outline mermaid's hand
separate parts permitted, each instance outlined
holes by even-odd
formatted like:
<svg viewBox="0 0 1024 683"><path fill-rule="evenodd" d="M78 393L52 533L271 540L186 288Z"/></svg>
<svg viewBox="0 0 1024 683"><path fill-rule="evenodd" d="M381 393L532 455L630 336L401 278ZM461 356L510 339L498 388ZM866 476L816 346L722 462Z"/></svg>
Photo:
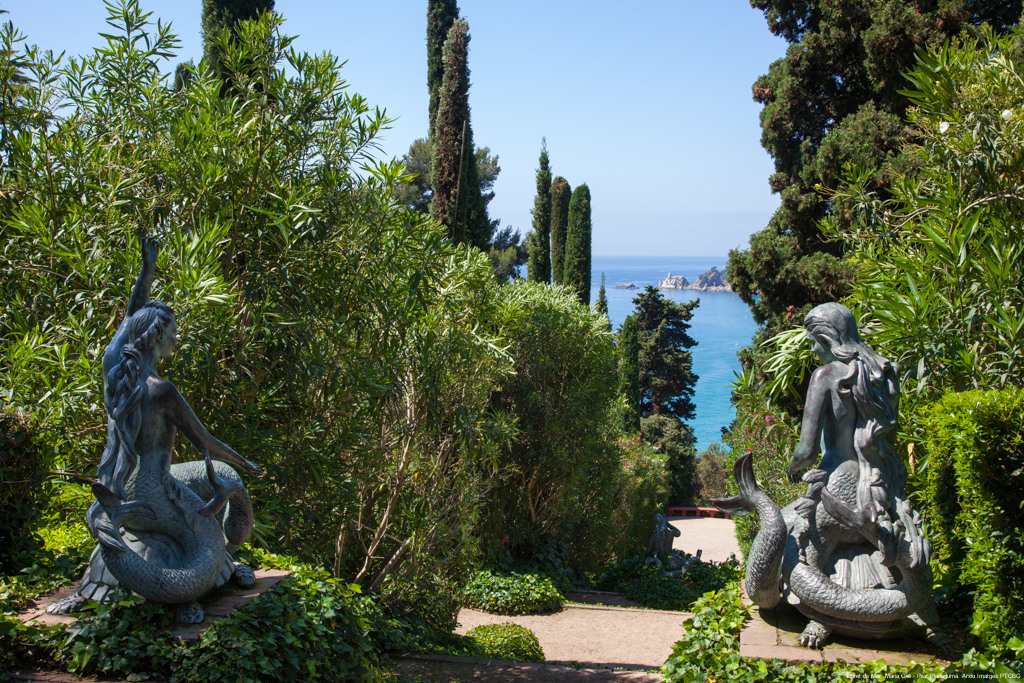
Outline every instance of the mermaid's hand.
<svg viewBox="0 0 1024 683"><path fill-rule="evenodd" d="M142 258L144 267L155 267L160 247L158 240L155 237L149 236L141 239Z"/></svg>

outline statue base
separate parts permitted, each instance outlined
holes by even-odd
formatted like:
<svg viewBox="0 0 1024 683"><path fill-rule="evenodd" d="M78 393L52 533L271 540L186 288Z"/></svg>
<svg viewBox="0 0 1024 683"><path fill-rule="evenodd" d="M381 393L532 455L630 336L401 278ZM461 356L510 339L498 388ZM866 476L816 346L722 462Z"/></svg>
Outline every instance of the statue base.
<svg viewBox="0 0 1024 683"><path fill-rule="evenodd" d="M236 609L246 604L268 590L291 572L280 570L262 569L255 571L256 582L252 587L240 588L230 582L211 591L199 600L205 614L204 620L198 624L176 624L169 629L171 635L181 640L197 640L207 628ZM38 598L18 614L22 621L36 621L43 624L69 624L78 620L75 613L63 615L47 613L46 607L75 592L77 585L72 585L60 589L48 595Z"/></svg>
<svg viewBox="0 0 1024 683"><path fill-rule="evenodd" d="M926 663L935 661L948 662L937 650L918 638L907 638L876 640L865 640L833 636L822 649L811 649L800 645L799 638L807 623L807 619L789 604L780 604L776 609L763 610L751 607L751 618L742 630L740 637L740 655L747 658L780 659L795 663L804 662L826 663L831 662L861 663L880 659L892 664Z"/></svg>

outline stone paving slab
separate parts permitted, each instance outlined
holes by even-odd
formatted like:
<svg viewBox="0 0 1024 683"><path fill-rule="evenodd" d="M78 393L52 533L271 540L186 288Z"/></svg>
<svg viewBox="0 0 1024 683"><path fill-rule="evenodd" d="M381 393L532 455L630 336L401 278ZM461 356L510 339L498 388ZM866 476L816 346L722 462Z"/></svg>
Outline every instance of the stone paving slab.
<svg viewBox="0 0 1024 683"><path fill-rule="evenodd" d="M199 601L205 612L204 621L199 624L178 624L169 631L172 635L183 640L191 640L198 639L204 631L217 621L271 588L291 572L269 569L255 570L256 582L251 588L240 588L230 583L211 592ZM74 592L76 586L69 586L60 589L31 603L18 616L24 621L34 620L44 624L67 624L75 622L77 618L74 614L64 615L57 615L46 612L47 606Z"/></svg>
<svg viewBox="0 0 1024 683"><path fill-rule="evenodd" d="M808 620L788 604L771 610L761 610L752 606L750 621L745 625L740 637L740 654L745 657L782 659L794 663L807 662L820 663L833 662L860 663L878 660L883 660L890 664L928 663L934 661L943 661L924 641L908 639L869 641L846 638L831 639L822 650L816 650L801 646L798 639Z"/></svg>

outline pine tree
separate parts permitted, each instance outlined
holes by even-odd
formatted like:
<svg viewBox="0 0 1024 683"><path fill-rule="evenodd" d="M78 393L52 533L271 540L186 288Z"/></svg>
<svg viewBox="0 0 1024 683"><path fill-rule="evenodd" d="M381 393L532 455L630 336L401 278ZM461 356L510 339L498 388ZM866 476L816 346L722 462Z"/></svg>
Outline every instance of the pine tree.
<svg viewBox="0 0 1024 683"><path fill-rule="evenodd" d="M263 13L273 11L275 4L274 0L202 0L202 31L204 39L204 57L213 73L222 73L223 54L216 41L217 36L227 31L233 40L237 38L237 25L239 21L256 19Z"/></svg>
<svg viewBox="0 0 1024 683"><path fill-rule="evenodd" d="M629 434L639 433L640 427L640 415L639 408L640 394L639 371L639 346L637 325L634 317L630 315L624 321L619 331L618 354L618 375L619 383L618 394L623 397L626 407L622 415L622 428L624 433Z"/></svg>
<svg viewBox="0 0 1024 683"><path fill-rule="evenodd" d="M696 441L691 428L684 420L693 420L695 409L692 399L697 377L692 368L692 354L690 350L697 343L688 333L694 309L699 305L699 300L673 303L652 286L648 286L634 301L638 337L639 403L641 432L642 438L666 454L671 503L676 504L690 504L696 492L694 473L696 453Z"/></svg>
<svg viewBox="0 0 1024 683"><path fill-rule="evenodd" d="M444 75L440 91L440 99L435 126L433 148L434 156L432 170L434 194L431 204L431 216L448 228L448 234L454 243L466 242L469 237L466 222L468 164L464 163L465 158L472 155L469 122L468 92L469 86L469 71L467 63L469 35L467 22L459 20L452 25L444 46Z"/></svg>
<svg viewBox="0 0 1024 683"><path fill-rule="evenodd" d="M755 321L768 324L768 335L799 320L811 306L842 297L853 277L853 267L843 259L841 243L824 240L818 227L829 214L845 220L855 212L826 199L820 188L837 189L850 165L877 169L871 180L874 189L883 190L902 166L912 162L899 153L911 132L903 124L903 115L910 102L900 91L907 87L903 74L914 65L916 52L928 44L936 44L986 21L999 33L1014 25L1021 15L1022 1L935 2L931 0L797 0L751 0L752 6L763 11L770 31L792 44L785 57L774 62L753 86L753 98L761 104L762 143L775 162L775 172L769 180L772 190L781 196L781 205L765 228L751 237L749 249L730 252L728 267L732 287L751 308Z"/></svg>
<svg viewBox="0 0 1024 683"><path fill-rule="evenodd" d="M563 270L563 284L572 289L583 304L589 306L591 286L591 197L587 184L582 184L573 191L570 200L565 242L565 252Z"/></svg>
<svg viewBox="0 0 1024 683"><path fill-rule="evenodd" d="M697 376L693 373L691 348L698 344L688 333L694 309L699 305L699 299L686 302L673 302L660 293L655 287L649 285L633 300L637 307L635 312L640 348L640 406L642 416L668 415L681 420L693 419L695 407L692 398Z"/></svg>
<svg viewBox="0 0 1024 683"><path fill-rule="evenodd" d="M572 191L569 184L564 177L558 176L553 180L551 190L550 254L553 284L564 284L563 272L564 268L565 238L568 220L569 206Z"/></svg>
<svg viewBox="0 0 1024 683"><path fill-rule="evenodd" d="M549 167L549 159L546 144L546 140L542 139L542 146L539 159L539 167L536 173L536 184L537 192L533 212L533 223L534 235L531 241L531 247L527 267L529 280L536 282L549 283L551 279L550 240L551 208L551 175Z"/></svg>
<svg viewBox="0 0 1024 683"><path fill-rule="evenodd" d="M435 122L440 102L440 93L444 76L445 65L443 50L450 29L459 16L459 10L455 0L428 0L427 21L427 83L429 95L428 115L429 139L433 139Z"/></svg>

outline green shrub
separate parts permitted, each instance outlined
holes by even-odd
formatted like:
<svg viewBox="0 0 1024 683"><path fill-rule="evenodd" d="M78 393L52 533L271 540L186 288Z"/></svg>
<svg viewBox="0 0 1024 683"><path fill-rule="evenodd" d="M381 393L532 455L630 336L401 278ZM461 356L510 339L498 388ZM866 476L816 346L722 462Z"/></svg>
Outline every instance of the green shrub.
<svg viewBox="0 0 1024 683"><path fill-rule="evenodd" d="M645 550L655 514L663 512L668 503L667 468L667 456L657 451L637 435L620 436L616 441L622 455L622 467L615 497L615 505L611 512L610 542L606 553L610 558L625 559Z"/></svg>
<svg viewBox="0 0 1024 683"><path fill-rule="evenodd" d="M995 391L975 391L946 395L932 407L923 423L929 457L925 496L936 574L947 589L966 588L973 599L974 615L972 631L987 646L1003 645L1013 635L1024 639L1024 509L1021 505L1021 491L1024 486L1024 389L1010 389Z"/></svg>
<svg viewBox="0 0 1024 683"><path fill-rule="evenodd" d="M174 677L176 681L245 680L361 680L372 673L380 657L366 633L372 630L368 615L372 612L353 588L329 578L326 572L266 554L259 554L266 563L285 567L294 572L267 592L209 627L198 641L177 641L164 631L173 622L173 610L129 596L113 603L95 604L80 615L79 620L66 629L66 636L59 640L57 653L71 672L81 675L101 674L140 677Z"/></svg>
<svg viewBox="0 0 1024 683"><path fill-rule="evenodd" d="M647 565L641 556L635 556L608 568L600 576L597 583L597 589L623 593L632 600L652 609L675 610L684 611L689 610L696 600L707 592L721 590L730 582L738 578L741 572L738 562L732 561L719 564L698 561L691 565L683 577L667 577L663 571L652 565Z"/></svg>
<svg viewBox="0 0 1024 683"><path fill-rule="evenodd" d="M41 544L35 535L40 512L46 504L52 490L48 473L53 463L53 452L42 444L37 432L38 427L29 416L6 408L0 409L0 573L14 573L17 555L31 550Z"/></svg>
<svg viewBox="0 0 1024 683"><path fill-rule="evenodd" d="M528 628L512 623L498 623L478 626L468 630L467 636L473 639L479 647L479 656L521 662L545 662L543 650L535 634Z"/></svg>
<svg viewBox="0 0 1024 683"><path fill-rule="evenodd" d="M494 613L512 615L529 614L558 610L565 601L549 577L533 574L513 573L496 573L487 569L476 572L464 589L466 605Z"/></svg>
<svg viewBox="0 0 1024 683"><path fill-rule="evenodd" d="M612 440L611 414L617 397L613 337L606 327L606 318L580 303L567 289L520 281L501 288L494 324L512 359L515 374L498 381L490 404L496 416L506 416L515 421L514 432L503 436L499 453L503 481L490 487L482 517L480 535L490 540L482 546L493 553L483 559L488 565L507 555L516 563L529 562L536 551L566 545L573 563L584 570L596 569L605 553L611 530L610 511L614 506L616 475L621 469L621 457Z"/></svg>
<svg viewBox="0 0 1024 683"><path fill-rule="evenodd" d="M780 508L803 496L806 486L802 481L792 485L786 477L792 451L796 446L798 434L791 428L789 416L770 403L764 394L749 384L751 374L747 373L739 378L734 386L735 405L737 416L724 440L732 449L725 454L726 474L726 497L737 495L738 491L733 471L734 460L748 450L752 451L755 477L759 486ZM756 513L735 518L736 539L744 556L749 553L750 546L759 528L760 522Z"/></svg>
<svg viewBox="0 0 1024 683"><path fill-rule="evenodd" d="M684 637L673 646L672 654L662 669L665 683L698 683L727 680L731 683L831 683L835 681L862 680L886 683L893 681L930 681L990 679L1017 679L1024 675L1024 642L1014 641L1015 661L1005 660L991 652L970 651L959 661L948 664L935 662L928 664L890 665L881 660L859 664L834 663L818 664L807 662L796 664L776 659L743 658L739 653L739 636L744 624L750 618L749 610L742 598L739 580L734 580L722 590L704 595L693 606L693 616L684 622Z"/></svg>

